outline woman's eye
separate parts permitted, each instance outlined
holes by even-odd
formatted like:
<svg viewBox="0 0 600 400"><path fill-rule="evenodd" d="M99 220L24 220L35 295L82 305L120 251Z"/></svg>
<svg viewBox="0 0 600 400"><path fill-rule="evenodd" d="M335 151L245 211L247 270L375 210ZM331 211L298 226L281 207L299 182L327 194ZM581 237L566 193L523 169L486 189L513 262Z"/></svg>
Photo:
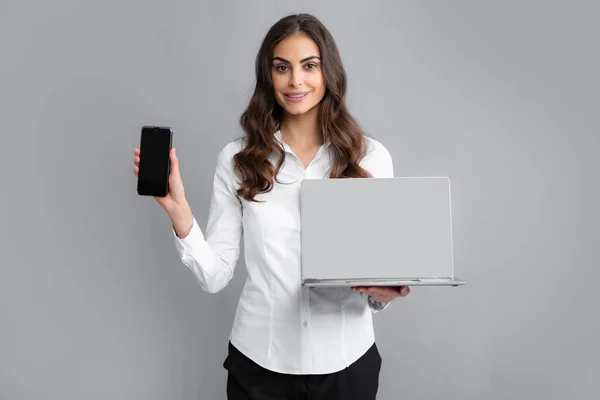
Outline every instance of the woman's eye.
<svg viewBox="0 0 600 400"><path fill-rule="evenodd" d="M285 70L283 69L287 69L287 66L284 65L280 65L276 67L276 70L280 72L284 72Z"/></svg>
<svg viewBox="0 0 600 400"><path fill-rule="evenodd" d="M305 66L309 68L309 69L313 69L317 67L318 66L314 63L310 63Z"/></svg>

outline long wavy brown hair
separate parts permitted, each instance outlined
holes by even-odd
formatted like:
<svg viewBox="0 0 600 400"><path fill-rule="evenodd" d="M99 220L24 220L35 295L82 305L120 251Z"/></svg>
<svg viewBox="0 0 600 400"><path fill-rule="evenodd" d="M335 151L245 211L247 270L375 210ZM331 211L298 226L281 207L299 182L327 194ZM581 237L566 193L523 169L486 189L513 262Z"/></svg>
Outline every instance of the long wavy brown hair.
<svg viewBox="0 0 600 400"><path fill-rule="evenodd" d="M318 117L323 141L329 141L334 154L334 162L330 170L329 178L371 178L372 174L358 165L366 153L365 134L348 111L345 102L347 87L347 78L338 49L331 34L317 18L309 14L296 14L284 17L273 25L265 36L256 58L255 65L256 82L254 91L247 108L239 119L247 140L245 147L234 156L234 168L240 175L242 180L241 185L237 191L239 197L249 201L260 202L253 198L258 194L268 192L273 188L273 181L284 163L285 151L274 135L280 127L283 116L283 109L275 99L271 76L274 47L281 41L294 34L302 32L312 38L318 46L321 54L323 75L326 87L324 97L318 105L319 109ZM268 159L274 150L280 155L278 163L275 167Z"/></svg>

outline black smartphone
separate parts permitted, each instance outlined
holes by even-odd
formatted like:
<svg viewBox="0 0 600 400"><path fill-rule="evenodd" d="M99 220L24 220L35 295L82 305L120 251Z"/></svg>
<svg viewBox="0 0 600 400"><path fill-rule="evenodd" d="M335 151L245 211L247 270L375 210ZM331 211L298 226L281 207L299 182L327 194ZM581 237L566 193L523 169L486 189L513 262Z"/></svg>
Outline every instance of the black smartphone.
<svg viewBox="0 0 600 400"><path fill-rule="evenodd" d="M172 145L173 134L172 129L168 127L148 126L143 126L141 130L140 157L137 190L138 194L144 196L151 196L164 197L168 194L169 188L168 184L171 164L170 159L170 153Z"/></svg>

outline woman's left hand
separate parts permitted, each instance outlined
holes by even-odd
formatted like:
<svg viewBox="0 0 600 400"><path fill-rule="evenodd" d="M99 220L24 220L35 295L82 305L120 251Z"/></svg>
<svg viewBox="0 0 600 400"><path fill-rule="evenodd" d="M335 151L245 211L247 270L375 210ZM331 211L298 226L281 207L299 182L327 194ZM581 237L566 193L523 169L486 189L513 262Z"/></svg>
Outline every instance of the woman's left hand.
<svg viewBox="0 0 600 400"><path fill-rule="evenodd" d="M369 294L375 301L380 302L387 303L398 297L403 297L407 296L410 292L410 288L407 286L369 286L367 287L352 287L352 289Z"/></svg>

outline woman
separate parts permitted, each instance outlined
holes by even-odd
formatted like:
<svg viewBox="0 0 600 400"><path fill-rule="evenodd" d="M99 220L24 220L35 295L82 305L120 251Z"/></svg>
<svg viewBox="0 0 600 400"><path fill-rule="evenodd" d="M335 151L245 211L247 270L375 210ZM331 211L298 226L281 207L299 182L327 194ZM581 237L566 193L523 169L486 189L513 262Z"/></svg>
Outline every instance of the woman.
<svg viewBox="0 0 600 400"><path fill-rule="evenodd" d="M269 30L256 57L256 88L240 122L246 135L227 144L218 156L206 234L200 229L186 200L175 149L171 151L170 193L165 197L155 198L172 219L175 243L183 263L190 268L204 290L213 294L224 288L232 278L239 253L240 239L243 233L248 277L241 295L230 336L229 353L223 365L228 370L227 393L229 399L376 399L381 361L374 340L372 313L383 310L394 298L409 294L409 287L388 288L380 287L310 289L300 286L300 235L299 190L302 179L393 177L393 168L390 154L381 143L365 136L345 107L346 77L336 45L328 30L314 16L303 14L284 17ZM134 174L138 173L139 149L135 149Z"/></svg>

